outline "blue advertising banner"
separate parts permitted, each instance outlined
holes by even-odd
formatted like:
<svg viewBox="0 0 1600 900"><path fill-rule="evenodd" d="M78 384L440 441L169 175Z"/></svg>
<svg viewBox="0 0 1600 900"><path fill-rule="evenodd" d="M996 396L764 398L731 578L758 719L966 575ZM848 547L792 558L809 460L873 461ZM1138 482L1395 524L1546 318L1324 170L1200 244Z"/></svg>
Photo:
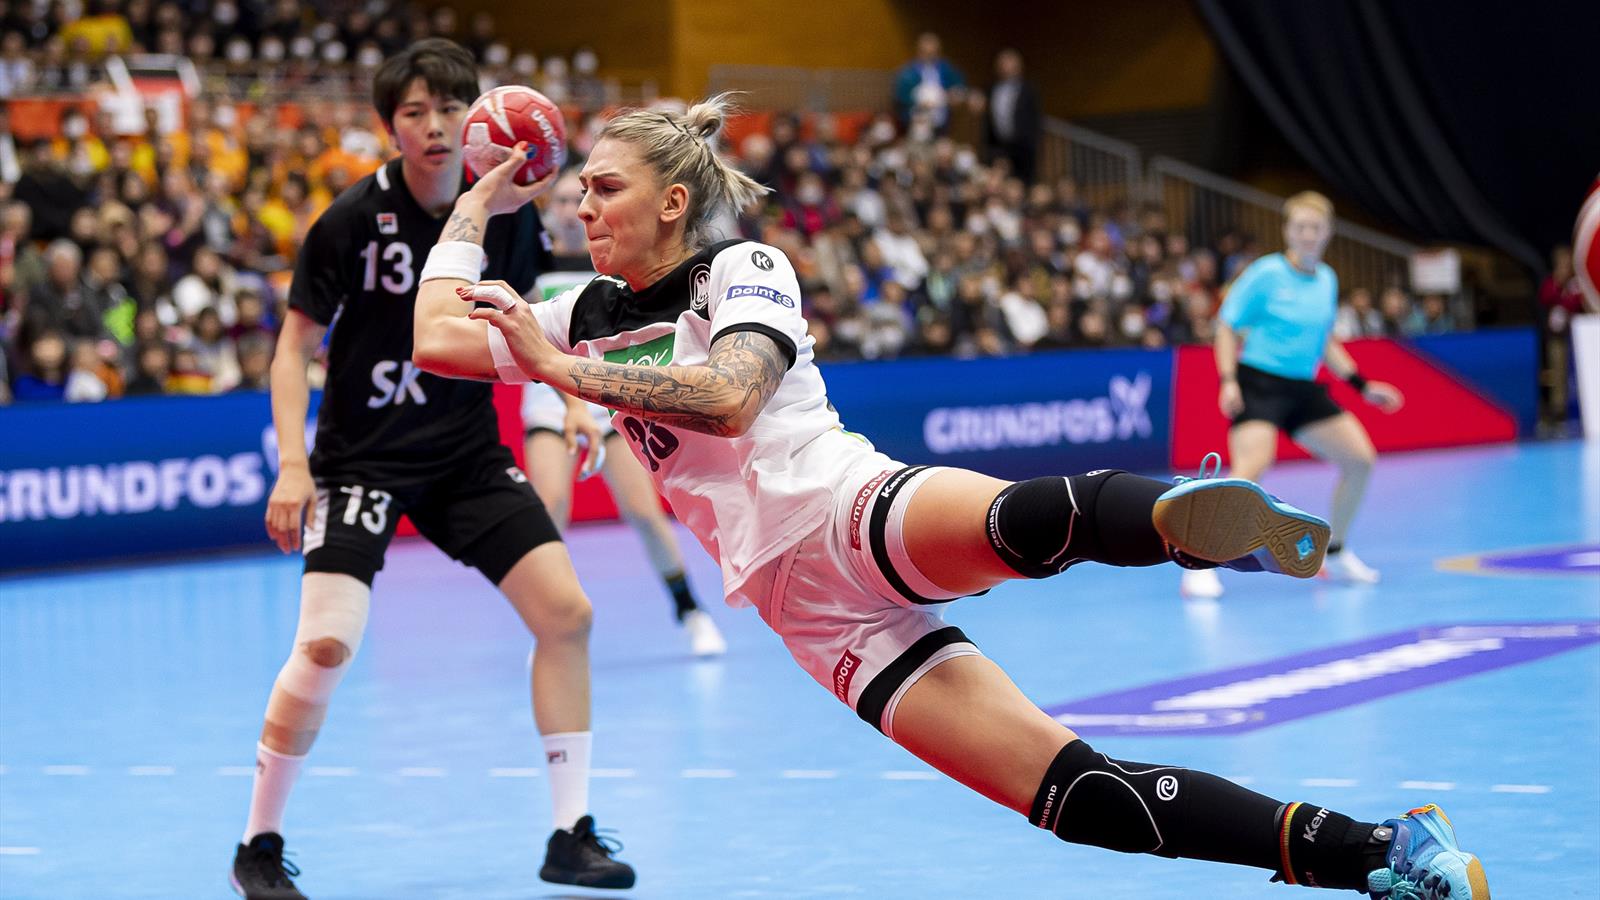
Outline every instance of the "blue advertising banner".
<svg viewBox="0 0 1600 900"><path fill-rule="evenodd" d="M883 452L905 463L960 466L1003 478L1016 479L1108 468L1153 472L1167 469L1171 426L1173 355L1168 351L1108 350L1032 354L1025 356L963 360L937 358L861 363L824 363L821 368L831 398L846 427L864 434Z"/></svg>
<svg viewBox="0 0 1600 900"><path fill-rule="evenodd" d="M0 409L0 571L152 553L169 553L251 544L267 545L262 519L276 468L276 440L266 393L240 393L213 397L133 398L98 404L21 405Z"/></svg>

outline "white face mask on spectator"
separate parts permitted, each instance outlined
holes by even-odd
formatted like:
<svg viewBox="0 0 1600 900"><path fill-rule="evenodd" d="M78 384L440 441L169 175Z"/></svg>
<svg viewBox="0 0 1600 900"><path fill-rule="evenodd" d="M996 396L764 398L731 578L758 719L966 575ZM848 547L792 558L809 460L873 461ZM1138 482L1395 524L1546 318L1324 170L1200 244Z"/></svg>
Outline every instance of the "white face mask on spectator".
<svg viewBox="0 0 1600 900"><path fill-rule="evenodd" d="M88 129L87 120L80 117L72 117L63 122L62 129L64 136L71 140L76 140L82 138L87 134Z"/></svg>
<svg viewBox="0 0 1600 900"><path fill-rule="evenodd" d="M506 64L510 56L509 50L503 43L493 43L486 48L484 54L485 63L490 66L500 67Z"/></svg>
<svg viewBox="0 0 1600 900"><path fill-rule="evenodd" d="M213 9L212 13L214 21L218 24L226 27L234 24L238 18L238 7L228 0L222 0Z"/></svg>
<svg viewBox="0 0 1600 900"><path fill-rule="evenodd" d="M228 62L237 64L247 62L251 55L251 48L249 42L242 38L232 38L225 47L225 57Z"/></svg>
<svg viewBox="0 0 1600 900"><path fill-rule="evenodd" d="M321 22L313 28L311 35L314 40L319 43L324 43L335 39L338 33L337 26L330 22Z"/></svg>
<svg viewBox="0 0 1600 900"><path fill-rule="evenodd" d="M334 41L322 45L321 54L323 60L331 64L336 64L341 62L345 59L347 51L345 46L342 42Z"/></svg>
<svg viewBox="0 0 1600 900"><path fill-rule="evenodd" d="M1143 335L1145 327L1145 319L1142 312L1134 308L1124 313L1121 322L1121 329L1124 335L1129 338L1137 338Z"/></svg>
<svg viewBox="0 0 1600 900"><path fill-rule="evenodd" d="M290 52L298 59L309 59L314 55L316 48L315 42L308 35L297 35L290 44Z"/></svg>
<svg viewBox="0 0 1600 900"><path fill-rule="evenodd" d="M524 52L517 55L512 64L513 71L524 78L532 76L537 70L537 59L533 54Z"/></svg>
<svg viewBox="0 0 1600 900"><path fill-rule="evenodd" d="M285 49L282 41L274 37L269 37L261 42L258 55L262 61L273 62L282 61Z"/></svg>
<svg viewBox="0 0 1600 900"><path fill-rule="evenodd" d="M805 183L797 191L797 198L800 203L804 205L818 205L824 200L824 192L822 188L812 183Z"/></svg>
<svg viewBox="0 0 1600 900"><path fill-rule="evenodd" d="M230 105L223 105L216 107L212 118L216 126L225 129L234 127L237 123L237 113L235 108Z"/></svg>
<svg viewBox="0 0 1600 900"><path fill-rule="evenodd" d="M1133 287L1131 279L1122 274L1118 274L1112 277L1110 288L1111 296L1116 299L1125 299L1132 294Z"/></svg>
<svg viewBox="0 0 1600 900"><path fill-rule="evenodd" d="M578 75L591 76L597 71L598 63L596 54L592 50L585 49L577 51L573 59L573 66Z"/></svg>
<svg viewBox="0 0 1600 900"><path fill-rule="evenodd" d="M1061 225L1058 231L1059 242L1064 246L1073 247L1078 244L1081 238L1081 229L1075 220L1068 220Z"/></svg>
<svg viewBox="0 0 1600 900"><path fill-rule="evenodd" d="M370 44L362 47L357 56L357 64L363 68L373 69L379 66L383 60L383 55L381 49Z"/></svg>

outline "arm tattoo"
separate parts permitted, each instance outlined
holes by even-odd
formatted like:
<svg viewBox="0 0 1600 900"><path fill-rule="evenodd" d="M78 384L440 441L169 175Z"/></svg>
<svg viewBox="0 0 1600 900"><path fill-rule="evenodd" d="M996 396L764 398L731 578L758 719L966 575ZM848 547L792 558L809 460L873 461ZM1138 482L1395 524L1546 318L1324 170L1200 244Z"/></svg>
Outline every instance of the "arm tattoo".
<svg viewBox="0 0 1600 900"><path fill-rule="evenodd" d="M482 243L483 235L482 229L471 217L453 210L439 239L440 243L451 241L466 241L474 243Z"/></svg>
<svg viewBox="0 0 1600 900"><path fill-rule="evenodd" d="M787 359L773 339L755 332L743 331L727 335L714 342L706 365L656 367L618 364L592 360L575 361L571 373L578 392L582 397L614 408L637 411L653 422L719 436L733 436L740 432L739 423L752 421L775 393L787 369Z"/></svg>

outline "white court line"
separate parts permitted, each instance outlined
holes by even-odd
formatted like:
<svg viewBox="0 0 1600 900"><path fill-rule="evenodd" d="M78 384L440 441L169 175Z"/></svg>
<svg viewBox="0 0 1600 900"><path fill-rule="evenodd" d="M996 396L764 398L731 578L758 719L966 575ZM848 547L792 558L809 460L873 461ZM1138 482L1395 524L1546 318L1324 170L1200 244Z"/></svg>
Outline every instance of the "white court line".
<svg viewBox="0 0 1600 900"><path fill-rule="evenodd" d="M254 776L256 772L256 766L222 766L217 768L216 774L220 776Z"/></svg>
<svg viewBox="0 0 1600 900"><path fill-rule="evenodd" d="M84 776L90 774L90 767L82 765L46 765L43 770L45 775L60 776Z"/></svg>
<svg viewBox="0 0 1600 900"><path fill-rule="evenodd" d="M1317 788L1346 788L1358 786L1358 781L1354 779L1332 778L1306 778L1299 782L1301 786Z"/></svg>
<svg viewBox="0 0 1600 900"><path fill-rule="evenodd" d="M838 774L836 770L818 770L788 769L781 772L781 777L785 779L831 779L836 778Z"/></svg>
<svg viewBox="0 0 1600 900"><path fill-rule="evenodd" d="M1546 785L1528 784L1497 784L1490 788L1491 792L1502 793L1527 794L1546 794L1551 792L1551 787Z"/></svg>
<svg viewBox="0 0 1600 900"><path fill-rule="evenodd" d="M425 777L440 778L447 776L447 769L436 767L404 767L397 771L398 775L404 777Z"/></svg>
<svg viewBox="0 0 1600 900"><path fill-rule="evenodd" d="M327 777L351 777L358 774L358 769L354 767L322 766L312 766L307 769L307 775Z"/></svg>
<svg viewBox="0 0 1600 900"><path fill-rule="evenodd" d="M0 856L27 856L38 855L42 852L39 847L17 846L0 846Z"/></svg>
<svg viewBox="0 0 1600 900"><path fill-rule="evenodd" d="M683 769L679 777L694 779L728 779L736 777L736 771L729 769Z"/></svg>
<svg viewBox="0 0 1600 900"><path fill-rule="evenodd" d="M881 778L885 780L898 781L931 781L938 780L939 774L933 771L921 770L889 770L881 773Z"/></svg>
<svg viewBox="0 0 1600 900"><path fill-rule="evenodd" d="M540 769L525 767L497 767L489 769L489 777L500 777L529 778L538 777L541 773Z"/></svg>
<svg viewBox="0 0 1600 900"><path fill-rule="evenodd" d="M1458 785L1454 782L1406 780L1399 783L1398 788L1412 790L1425 790L1448 791L1454 790Z"/></svg>
<svg viewBox="0 0 1600 900"><path fill-rule="evenodd" d="M175 767L163 765L140 765L128 767L127 772L130 776L169 776L175 774Z"/></svg>
<svg viewBox="0 0 1600 900"><path fill-rule="evenodd" d="M590 778L633 778L637 775L636 770L629 768L591 768L590 773Z"/></svg>

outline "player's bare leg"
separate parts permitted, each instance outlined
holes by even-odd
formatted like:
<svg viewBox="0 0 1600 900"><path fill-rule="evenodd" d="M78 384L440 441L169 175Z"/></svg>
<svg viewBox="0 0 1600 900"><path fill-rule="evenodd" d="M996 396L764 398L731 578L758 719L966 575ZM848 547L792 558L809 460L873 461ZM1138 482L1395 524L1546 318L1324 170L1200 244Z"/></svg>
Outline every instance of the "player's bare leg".
<svg viewBox="0 0 1600 900"><path fill-rule="evenodd" d="M715 656L726 652L726 643L714 621L697 603L689 588L681 552L670 522L661 505L660 497L648 475L634 457L621 436L614 433L606 438L609 445L603 469L604 476L621 515L634 529L644 544L652 565L673 598L676 618L690 637L692 651L698 656Z"/></svg>
<svg viewBox="0 0 1600 900"><path fill-rule="evenodd" d="M1336 465L1339 471L1329 518L1333 533L1324 572L1332 577L1360 584L1377 583L1379 573L1367 566L1352 553L1344 549L1350 526L1364 496L1376 458L1376 451L1367 432L1353 414L1347 412L1310 424L1295 433L1294 439L1315 455Z"/></svg>

